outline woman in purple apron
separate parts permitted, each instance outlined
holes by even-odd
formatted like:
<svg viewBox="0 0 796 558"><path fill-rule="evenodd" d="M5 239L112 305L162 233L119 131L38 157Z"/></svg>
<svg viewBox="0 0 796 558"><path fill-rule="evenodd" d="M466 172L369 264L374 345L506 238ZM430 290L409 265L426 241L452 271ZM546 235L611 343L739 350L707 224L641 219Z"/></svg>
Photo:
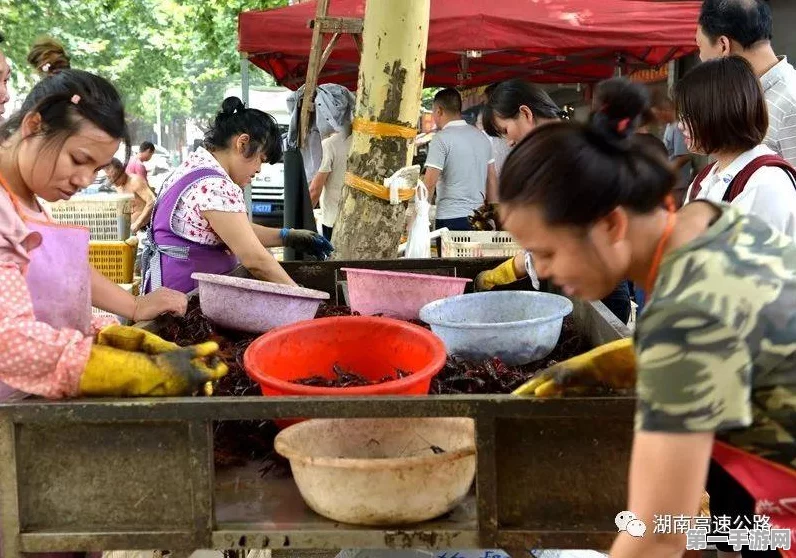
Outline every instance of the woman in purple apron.
<svg viewBox="0 0 796 558"><path fill-rule="evenodd" d="M189 393L207 381L217 379L227 372L223 365L211 368L205 362L219 350L214 342L184 349L137 328L110 325L99 330L100 324L92 321L91 305L137 320L151 319L164 312L185 313L185 295L165 289L136 299L92 269L88 259L89 232L86 228L55 224L38 203L39 198L49 201L67 199L93 182L96 172L110 161L123 138L130 144L121 99L112 85L102 78L77 70L64 70L39 82L24 101L22 108L0 127L0 402L33 394L45 397L175 395Z"/></svg>
<svg viewBox="0 0 796 558"><path fill-rule="evenodd" d="M204 147L198 147L182 165L164 182L153 211L152 221L142 259L142 270L144 274L144 293L163 286L187 293L197 287L191 275L196 272L223 274L232 270L239 262L257 278L277 283L295 284L266 248L284 245L325 260L333 250L331 244L315 231L268 228L249 222L243 189L259 171L263 163L277 163L282 155L281 138L276 121L268 114L255 109L246 108L237 97L226 98L205 138Z"/></svg>

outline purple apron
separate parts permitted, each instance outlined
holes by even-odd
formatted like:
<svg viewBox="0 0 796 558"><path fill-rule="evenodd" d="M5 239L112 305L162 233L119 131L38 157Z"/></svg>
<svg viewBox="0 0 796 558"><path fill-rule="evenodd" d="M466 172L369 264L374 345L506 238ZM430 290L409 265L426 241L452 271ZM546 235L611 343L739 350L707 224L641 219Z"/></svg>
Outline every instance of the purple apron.
<svg viewBox="0 0 796 558"><path fill-rule="evenodd" d="M152 220L142 258L142 272L144 276L144 293L148 293L162 286L186 293L197 288L197 282L190 277L195 272L217 274L225 274L234 269L239 260L223 245L217 246L205 245L185 239L174 232L171 226L172 218L180 197L186 189L199 180L208 177L227 178L215 169L201 168L188 173L176 181L166 192L159 196L153 209Z"/></svg>
<svg viewBox="0 0 796 558"><path fill-rule="evenodd" d="M17 213L30 231L41 234L41 246L31 251L31 258L25 274L26 283L31 297L36 319L55 328L69 328L77 330L88 336L91 332L91 287L90 265L88 256L90 235L88 228L66 225L60 225L50 220L45 214L33 212L21 206L0 177L4 189L11 198ZM0 402L19 399L28 395L0 382ZM30 553L25 556L40 558L73 558L85 556L85 553ZM2 533L0 533L0 556L2 556Z"/></svg>

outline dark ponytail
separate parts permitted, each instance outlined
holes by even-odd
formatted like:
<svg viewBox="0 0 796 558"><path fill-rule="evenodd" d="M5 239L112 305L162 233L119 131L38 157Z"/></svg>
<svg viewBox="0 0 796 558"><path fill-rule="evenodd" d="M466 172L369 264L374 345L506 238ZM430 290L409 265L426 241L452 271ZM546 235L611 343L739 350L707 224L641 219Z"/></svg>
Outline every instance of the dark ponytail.
<svg viewBox="0 0 796 558"><path fill-rule="evenodd" d="M593 130L604 133L604 139L610 143L622 144L627 142L635 133L650 110L650 97L647 88L640 84L634 83L623 77L609 79L599 83L596 88L593 102L592 125Z"/></svg>
<svg viewBox="0 0 796 558"><path fill-rule="evenodd" d="M282 158L282 145L281 136L276 120L269 114L259 110L245 107L244 103L237 97L229 97L223 100L221 110L216 116L204 138L204 146L211 151L228 148L233 137L243 134L249 134L250 141L244 156L248 158L260 152L264 154L268 163L276 163Z"/></svg>
<svg viewBox="0 0 796 558"><path fill-rule="evenodd" d="M0 126L0 143L8 140L20 127L26 115L38 113L42 119L41 135L46 139L49 147L60 149L69 137L78 132L83 121L88 121L115 139L122 140L127 147L126 158L129 158L130 139L122 100L114 86L104 78L81 70L64 69L39 81L24 100L22 107Z"/></svg>
<svg viewBox="0 0 796 558"><path fill-rule="evenodd" d="M499 191L501 202L508 204L536 204L542 206L547 222L558 225L588 226L620 206L637 213L648 213L660 206L675 184L677 176L661 152L633 134L640 117L648 108L649 100L642 87L626 80L611 81L601 89L603 95L599 107L588 124L561 122L539 127L519 143L510 153L501 172Z"/></svg>

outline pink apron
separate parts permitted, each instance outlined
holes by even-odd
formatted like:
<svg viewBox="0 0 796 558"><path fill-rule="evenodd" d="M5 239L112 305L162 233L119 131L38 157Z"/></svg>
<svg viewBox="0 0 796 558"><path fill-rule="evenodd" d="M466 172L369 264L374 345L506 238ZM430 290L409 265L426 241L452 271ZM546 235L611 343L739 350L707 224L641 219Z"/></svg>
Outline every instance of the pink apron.
<svg viewBox="0 0 796 558"><path fill-rule="evenodd" d="M6 185L4 178L0 175L0 185L10 197L18 214L30 231L39 233L42 238L41 245L31 251L31 259L24 276L32 299L36 319L55 328L69 328L81 331L85 335L91 334L91 281L88 255L89 239L89 230L83 227L60 225L54 222L44 213L34 212L23 207ZM19 399L28 395L0 382L0 402ZM84 556L84 553L33 553L26 556L40 558L67 558ZM0 556L2 555L2 544L0 544Z"/></svg>
<svg viewBox="0 0 796 558"><path fill-rule="evenodd" d="M25 274L26 283L31 296L36 319L55 328L69 328L77 330L88 336L91 332L91 280L88 254L90 233L88 229L83 227L57 224L44 213L34 212L23 207L6 186L1 176L0 183L11 198L17 213L30 231L40 233L42 241L39 247L31 251L31 259ZM23 393L0 382L0 401L25 397Z"/></svg>

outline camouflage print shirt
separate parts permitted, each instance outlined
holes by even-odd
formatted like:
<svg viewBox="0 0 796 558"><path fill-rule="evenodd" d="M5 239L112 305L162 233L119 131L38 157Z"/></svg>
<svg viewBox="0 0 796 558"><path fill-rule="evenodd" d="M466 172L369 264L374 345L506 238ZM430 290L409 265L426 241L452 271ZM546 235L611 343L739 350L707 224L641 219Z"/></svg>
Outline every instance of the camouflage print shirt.
<svg viewBox="0 0 796 558"><path fill-rule="evenodd" d="M774 231L758 218L740 213L737 209L722 205L722 214L705 233L688 244L667 254L662 261L653 296L639 319L635 336L638 369L636 430L664 432L717 432L717 438L757 455L796 469L796 244L790 239Z"/></svg>

